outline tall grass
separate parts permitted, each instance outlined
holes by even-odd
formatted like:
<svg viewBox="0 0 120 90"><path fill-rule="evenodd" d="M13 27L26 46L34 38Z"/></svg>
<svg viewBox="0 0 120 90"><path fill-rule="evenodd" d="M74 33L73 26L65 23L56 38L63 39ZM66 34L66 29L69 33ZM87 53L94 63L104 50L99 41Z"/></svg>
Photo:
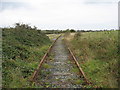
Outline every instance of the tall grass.
<svg viewBox="0 0 120 90"><path fill-rule="evenodd" d="M3 81L2 80L3 85L2 86L6 88L20 88L33 87L30 84L30 79L32 74L38 65L40 60L43 56L51 43L50 39L44 34L39 31L35 30L28 29L19 27L20 28L4 28L2 31L3 35L3 46L2 44L3 50L3 61L2 65L3 69L2 71Z"/></svg>
<svg viewBox="0 0 120 90"><path fill-rule="evenodd" d="M76 33L74 37L69 43L70 46L74 52L82 68L86 75L89 79L91 81L96 85L99 87L116 88L118 87L118 54L118 31L102 31L100 32L92 32ZM67 36L70 37L70 35Z"/></svg>

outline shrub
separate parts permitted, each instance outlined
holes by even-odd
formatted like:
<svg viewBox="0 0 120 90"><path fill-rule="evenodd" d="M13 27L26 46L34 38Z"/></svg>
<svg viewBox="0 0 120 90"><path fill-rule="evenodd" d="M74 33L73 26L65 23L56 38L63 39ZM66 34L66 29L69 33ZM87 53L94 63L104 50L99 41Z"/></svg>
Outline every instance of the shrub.
<svg viewBox="0 0 120 90"><path fill-rule="evenodd" d="M43 33L40 33L42 32L36 30L36 28L31 28L30 26L23 24L22 25L18 24L15 28L3 28L2 30L3 36L2 34L3 40L3 45L2 43L3 51L3 64L2 62L3 69L2 74L3 72L3 87L12 88L16 88L31 87L30 84L29 80L31 76L31 75L38 65L39 64L39 60L41 59L51 43L50 39Z"/></svg>

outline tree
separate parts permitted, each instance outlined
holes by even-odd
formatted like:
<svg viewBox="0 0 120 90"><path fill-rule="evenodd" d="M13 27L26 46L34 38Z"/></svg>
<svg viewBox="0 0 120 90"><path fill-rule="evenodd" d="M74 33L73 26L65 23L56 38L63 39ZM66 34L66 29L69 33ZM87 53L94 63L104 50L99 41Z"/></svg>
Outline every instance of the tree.
<svg viewBox="0 0 120 90"><path fill-rule="evenodd" d="M73 29L71 29L70 32L72 33L73 32L77 32Z"/></svg>

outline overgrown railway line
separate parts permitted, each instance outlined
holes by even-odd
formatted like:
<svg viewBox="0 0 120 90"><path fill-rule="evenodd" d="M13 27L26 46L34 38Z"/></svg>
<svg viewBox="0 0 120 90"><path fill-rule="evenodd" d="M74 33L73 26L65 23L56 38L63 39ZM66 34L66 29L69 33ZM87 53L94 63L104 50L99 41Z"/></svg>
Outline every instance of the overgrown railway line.
<svg viewBox="0 0 120 90"><path fill-rule="evenodd" d="M31 81L34 82L39 86L48 87L57 87L57 85L60 89L60 87L65 88L80 88L85 84L90 84L85 75L83 71L75 57L73 53L70 49L70 48L65 45L63 41L63 37L61 34L53 43L48 50L40 62L40 63L37 68L33 74Z"/></svg>

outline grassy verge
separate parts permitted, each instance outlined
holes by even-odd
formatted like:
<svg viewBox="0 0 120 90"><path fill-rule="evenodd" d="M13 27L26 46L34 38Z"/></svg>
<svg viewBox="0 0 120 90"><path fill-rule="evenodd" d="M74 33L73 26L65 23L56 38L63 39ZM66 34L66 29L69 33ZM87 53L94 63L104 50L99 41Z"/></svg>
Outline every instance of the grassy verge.
<svg viewBox="0 0 120 90"><path fill-rule="evenodd" d="M24 27L17 27L13 28L4 28L3 31L3 36L2 34L3 40L3 46L2 44L3 50L3 61L2 65L3 69L2 71L3 77L2 86L6 88L22 88L35 87L30 85L30 81L29 81L34 71L37 67L39 63L39 62L45 53L49 46L50 46L51 42L47 36L39 31L31 29L28 29Z"/></svg>
<svg viewBox="0 0 120 90"><path fill-rule="evenodd" d="M68 39L65 39L68 41L69 45L73 51L76 56L78 60L78 61L83 69L83 70L90 81L94 83L92 84L95 84L95 86L107 88L118 88L118 76L119 78L118 71L118 31L104 31L102 32L92 32L76 33L72 39L69 40L69 37L71 38L71 34L67 34L66 36Z"/></svg>
<svg viewBox="0 0 120 90"><path fill-rule="evenodd" d="M60 34L46 34L50 39L53 43L56 39L56 38L60 36Z"/></svg>

